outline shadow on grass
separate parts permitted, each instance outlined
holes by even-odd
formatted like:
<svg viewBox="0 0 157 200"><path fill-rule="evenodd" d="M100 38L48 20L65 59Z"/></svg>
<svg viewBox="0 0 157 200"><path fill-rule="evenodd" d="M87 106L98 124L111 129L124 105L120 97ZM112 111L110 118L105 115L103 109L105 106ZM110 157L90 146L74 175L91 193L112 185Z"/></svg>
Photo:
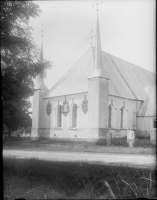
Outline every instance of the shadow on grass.
<svg viewBox="0 0 157 200"><path fill-rule="evenodd" d="M32 198L35 199L40 199L49 198L53 199L60 198L71 199L69 198L78 199L87 199L100 198L107 199L112 197L112 196L107 187L104 186L104 181L108 182L115 196L120 199L125 198L131 198L144 197L151 198L155 197L156 175L156 171L152 169L138 169L126 167L114 166L107 166L95 164L83 163L56 162L39 160L35 159L17 159L4 158L4 194L6 199L12 199L16 198L21 197L28 199Z"/></svg>

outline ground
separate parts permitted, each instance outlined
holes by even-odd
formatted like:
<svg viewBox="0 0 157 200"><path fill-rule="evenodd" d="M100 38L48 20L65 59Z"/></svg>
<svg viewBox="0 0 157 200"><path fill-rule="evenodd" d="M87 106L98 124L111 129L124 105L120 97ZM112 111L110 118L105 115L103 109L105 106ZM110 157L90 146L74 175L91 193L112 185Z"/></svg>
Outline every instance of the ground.
<svg viewBox="0 0 157 200"><path fill-rule="evenodd" d="M3 150L3 156L6 157L25 158L37 158L42 160L59 161L81 162L87 162L109 164L115 164L130 165L144 167L155 167L156 165L156 156L154 155L130 155L122 154L116 155L118 154L104 153L99 153L71 152L56 152L58 151L50 152L28 151L18 150L17 150Z"/></svg>

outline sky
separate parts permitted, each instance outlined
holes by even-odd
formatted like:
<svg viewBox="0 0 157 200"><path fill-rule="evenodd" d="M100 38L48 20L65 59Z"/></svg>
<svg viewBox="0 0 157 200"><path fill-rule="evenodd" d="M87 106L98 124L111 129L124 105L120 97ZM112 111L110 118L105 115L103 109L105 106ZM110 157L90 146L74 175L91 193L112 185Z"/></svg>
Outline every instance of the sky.
<svg viewBox="0 0 157 200"><path fill-rule="evenodd" d="M99 3L98 10L101 41L101 47L103 51L129 62L152 72L156 72L155 65L155 10L156 4L155 0L113 0L91 1L78 1L33 1L39 5L42 12L39 17L30 20L30 24L33 28L32 35L36 44L40 47L41 45L41 35L42 23L44 30L44 42L43 46L44 58L53 61L53 68L47 71L47 78L45 78L45 84L49 89L68 71L90 47L90 41L91 33L94 37L95 33L97 1ZM93 46L95 45L93 36Z"/></svg>

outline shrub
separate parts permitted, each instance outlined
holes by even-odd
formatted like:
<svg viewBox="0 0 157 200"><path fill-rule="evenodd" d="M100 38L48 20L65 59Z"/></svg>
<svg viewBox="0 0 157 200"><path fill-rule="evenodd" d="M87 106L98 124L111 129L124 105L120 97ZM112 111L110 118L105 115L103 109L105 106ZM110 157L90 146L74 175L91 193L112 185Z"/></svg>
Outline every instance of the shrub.
<svg viewBox="0 0 157 200"><path fill-rule="evenodd" d="M127 147L128 145L126 137L122 138L113 138L111 142L112 146L123 146Z"/></svg>
<svg viewBox="0 0 157 200"><path fill-rule="evenodd" d="M106 139L98 139L96 143L96 145L105 146L107 145L107 143Z"/></svg>
<svg viewBox="0 0 157 200"><path fill-rule="evenodd" d="M151 143L152 142L148 139L136 139L134 145L134 147L138 147L147 148L154 148L157 146L155 144Z"/></svg>
<svg viewBox="0 0 157 200"><path fill-rule="evenodd" d="M148 131L146 131L136 130L135 133L135 138L138 139L150 139L150 135Z"/></svg>
<svg viewBox="0 0 157 200"><path fill-rule="evenodd" d="M123 146L127 147L128 146L126 138L125 137L123 138L112 138L110 146ZM96 145L105 146L107 146L107 140L105 139L99 139L96 143Z"/></svg>

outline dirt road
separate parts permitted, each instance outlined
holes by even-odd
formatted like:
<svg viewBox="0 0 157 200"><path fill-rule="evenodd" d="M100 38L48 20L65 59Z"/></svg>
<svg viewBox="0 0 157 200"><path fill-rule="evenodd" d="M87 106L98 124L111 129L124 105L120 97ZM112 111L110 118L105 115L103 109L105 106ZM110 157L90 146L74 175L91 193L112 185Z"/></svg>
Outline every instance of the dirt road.
<svg viewBox="0 0 157 200"><path fill-rule="evenodd" d="M6 157L25 158L37 158L42 160L61 161L83 162L101 163L104 164L118 164L134 166L147 167L155 167L156 165L156 156L154 155L133 155L119 154L121 155L106 153L88 153L80 152L82 153L70 152L56 152L58 151L52 152L44 152L32 151L12 150L3 150L3 156Z"/></svg>

